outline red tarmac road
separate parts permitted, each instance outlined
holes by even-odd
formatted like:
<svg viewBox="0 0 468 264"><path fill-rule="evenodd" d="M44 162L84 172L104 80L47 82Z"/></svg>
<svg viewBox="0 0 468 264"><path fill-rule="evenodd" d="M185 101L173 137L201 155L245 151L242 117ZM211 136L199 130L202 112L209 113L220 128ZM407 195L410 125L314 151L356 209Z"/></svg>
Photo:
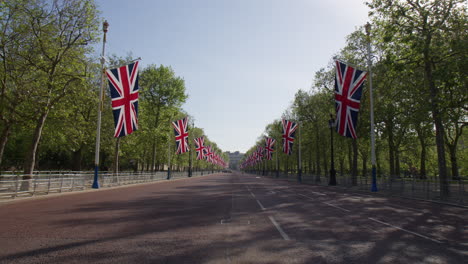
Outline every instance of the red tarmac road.
<svg viewBox="0 0 468 264"><path fill-rule="evenodd" d="M468 263L468 209L441 205L428 202L409 200L352 192L336 188L305 185L269 178L237 173L220 174L180 180L29 199L0 204L0 263L254 263Z"/></svg>

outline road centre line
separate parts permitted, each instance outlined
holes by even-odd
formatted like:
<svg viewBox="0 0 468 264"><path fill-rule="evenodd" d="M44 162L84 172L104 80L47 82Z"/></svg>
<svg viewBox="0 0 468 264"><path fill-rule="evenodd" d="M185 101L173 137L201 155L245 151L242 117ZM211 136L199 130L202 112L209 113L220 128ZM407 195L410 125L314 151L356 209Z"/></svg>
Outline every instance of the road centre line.
<svg viewBox="0 0 468 264"><path fill-rule="evenodd" d="M320 202L322 203L335 208L348 212L352 212L349 210L335 205L325 202ZM311 199L315 199L311 197L303 194L297 194L297 195L305 197Z"/></svg>
<svg viewBox="0 0 468 264"><path fill-rule="evenodd" d="M265 208L257 198L256 200L262 210L267 210Z"/></svg>
<svg viewBox="0 0 468 264"><path fill-rule="evenodd" d="M392 225L388 223L378 220L374 218L369 217L367 218L371 220L394 228L400 230L414 235L425 239L430 240L437 243L441 244L444 242L425 236L418 233L407 230L403 228L401 228L397 226Z"/></svg>
<svg viewBox="0 0 468 264"><path fill-rule="evenodd" d="M348 212L352 212L351 211L341 207L325 202L322 202L322 203L335 208Z"/></svg>
<svg viewBox="0 0 468 264"><path fill-rule="evenodd" d="M281 227L272 216L269 216L269 218L270 220L279 232L285 241L286 240L290 240L289 236L287 235Z"/></svg>
<svg viewBox="0 0 468 264"><path fill-rule="evenodd" d="M323 196L326 196L326 194L318 192L310 191L309 192L311 193Z"/></svg>
<svg viewBox="0 0 468 264"><path fill-rule="evenodd" d="M299 192L297 195L305 197L310 199L314 199L314 198L303 194L299 194Z"/></svg>

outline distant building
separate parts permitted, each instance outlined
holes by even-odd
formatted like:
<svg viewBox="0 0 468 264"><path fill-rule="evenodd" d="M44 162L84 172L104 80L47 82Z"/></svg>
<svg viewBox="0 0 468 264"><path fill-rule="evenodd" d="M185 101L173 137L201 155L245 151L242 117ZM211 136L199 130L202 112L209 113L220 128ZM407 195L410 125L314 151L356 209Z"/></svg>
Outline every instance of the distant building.
<svg viewBox="0 0 468 264"><path fill-rule="evenodd" d="M226 154L228 154L229 158L229 168L234 170L238 170L239 169L240 161L244 156L244 153L240 153L239 151L233 152L231 152L227 151Z"/></svg>

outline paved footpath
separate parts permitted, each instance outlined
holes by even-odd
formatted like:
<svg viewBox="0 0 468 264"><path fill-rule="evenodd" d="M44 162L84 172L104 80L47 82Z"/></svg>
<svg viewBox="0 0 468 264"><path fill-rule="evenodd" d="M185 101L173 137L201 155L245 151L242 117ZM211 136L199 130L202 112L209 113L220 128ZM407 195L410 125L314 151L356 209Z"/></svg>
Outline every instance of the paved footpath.
<svg viewBox="0 0 468 264"><path fill-rule="evenodd" d="M0 263L254 263L468 263L468 209L418 201L384 197L351 192L337 188L305 185L269 178L237 173L232 173L117 188L28 199L0 204Z"/></svg>

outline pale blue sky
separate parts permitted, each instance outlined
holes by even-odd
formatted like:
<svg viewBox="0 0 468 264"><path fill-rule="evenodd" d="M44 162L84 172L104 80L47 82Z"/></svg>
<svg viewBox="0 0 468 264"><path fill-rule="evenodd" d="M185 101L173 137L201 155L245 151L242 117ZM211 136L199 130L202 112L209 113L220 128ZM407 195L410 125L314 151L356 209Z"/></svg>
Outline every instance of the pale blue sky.
<svg viewBox="0 0 468 264"><path fill-rule="evenodd" d="M224 151L239 151L244 152L254 145L268 123L280 117L290 104L299 89L309 90L316 71L326 66L332 58L345 44L345 37L368 21L367 14L368 10L363 0L142 0L97 0L103 18L110 23L105 53L123 56L130 52L136 57L142 57L141 64L170 65L178 76L184 78L189 98L183 107L195 120L195 125L204 129L206 135Z"/></svg>

